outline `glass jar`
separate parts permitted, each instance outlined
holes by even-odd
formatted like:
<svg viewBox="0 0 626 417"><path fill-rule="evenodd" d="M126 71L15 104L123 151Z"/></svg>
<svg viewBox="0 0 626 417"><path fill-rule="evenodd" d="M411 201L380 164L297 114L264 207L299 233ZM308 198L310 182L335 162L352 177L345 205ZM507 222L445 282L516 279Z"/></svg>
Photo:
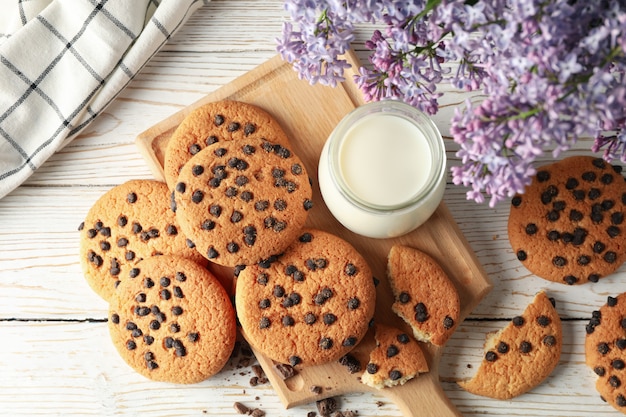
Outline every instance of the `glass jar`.
<svg viewBox="0 0 626 417"><path fill-rule="evenodd" d="M344 117L331 133L323 148L318 166L319 184L324 201L334 217L348 229L363 236L375 238L388 238L403 235L417 228L429 218L441 202L445 188L446 154L442 136L431 119L415 108L400 101L385 100L361 105Z"/></svg>

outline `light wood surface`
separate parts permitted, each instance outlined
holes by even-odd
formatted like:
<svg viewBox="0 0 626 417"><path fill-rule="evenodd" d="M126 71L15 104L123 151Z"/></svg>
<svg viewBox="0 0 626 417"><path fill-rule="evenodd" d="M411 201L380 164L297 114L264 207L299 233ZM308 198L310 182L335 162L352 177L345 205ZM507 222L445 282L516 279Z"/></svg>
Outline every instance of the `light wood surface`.
<svg viewBox="0 0 626 417"><path fill-rule="evenodd" d="M281 0L214 0L198 11L128 86L116 100L79 138L55 155L22 186L0 201L0 340L0 415L17 416L54 415L73 416L164 416L237 415L232 405L236 401L265 411L268 416L305 416L316 409L313 402L285 409L280 397L269 383L251 387L250 380L253 375L246 356L235 356L220 374L199 384L184 386L150 382L130 369L119 357L109 339L106 323L107 306L84 282L78 259L78 226L94 201L111 187L134 178L154 178L154 174L134 141L137 135L233 81L276 55L274 39L280 32L284 13ZM459 414L466 416L502 415L549 416L617 416L621 414L603 402L594 388L595 376L584 364L584 328L593 311L605 303L607 296L625 291L626 266L594 285L568 287L535 278L517 261L508 244L506 225L509 208L506 203L491 208L465 200L465 190L448 182L444 203L494 287L472 311L441 353L438 370L442 391ZM500 329L523 310L541 288L557 299L557 308L564 322L564 346L559 366L541 386L513 400L501 401L474 396L460 389L454 381L472 376L479 365L486 334ZM338 395L340 410L358 410L360 416L399 416L403 414L392 400L378 392ZM446 138L449 166L458 163L455 153L457 147L449 138L449 120L455 107L471 96L443 85L442 111L433 118ZM582 141L568 154L589 154L589 141ZM431 406L427 403L411 406L416 415L424 415ZM362 26L357 34L357 44L368 38L369 28ZM357 45L356 52L361 62L367 62L367 52Z"/></svg>

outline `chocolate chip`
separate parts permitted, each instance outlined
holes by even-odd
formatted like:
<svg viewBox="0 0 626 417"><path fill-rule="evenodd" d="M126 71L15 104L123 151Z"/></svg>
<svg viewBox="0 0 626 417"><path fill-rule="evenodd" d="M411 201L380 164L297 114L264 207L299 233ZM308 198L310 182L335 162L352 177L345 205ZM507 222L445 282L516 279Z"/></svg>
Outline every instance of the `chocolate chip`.
<svg viewBox="0 0 626 417"><path fill-rule="evenodd" d="M269 280L269 276L265 273L261 273L257 275L256 282L261 285L266 286Z"/></svg>
<svg viewBox="0 0 626 417"><path fill-rule="evenodd" d="M601 192L599 189L595 188L591 188L588 193L588 196L590 200L594 200L600 197L601 196Z"/></svg>
<svg viewBox="0 0 626 417"><path fill-rule="evenodd" d="M567 260L564 258L560 256L555 256L552 261L553 265L554 265L557 267L562 267L566 265L567 264Z"/></svg>
<svg viewBox="0 0 626 417"><path fill-rule="evenodd" d="M366 367L366 371L370 374L376 374L378 371L379 367L375 363L369 362Z"/></svg>
<svg viewBox="0 0 626 417"><path fill-rule="evenodd" d="M569 218L572 221L577 222L582 220L583 218L583 213L579 212L581 211L575 210L574 209L570 211Z"/></svg>
<svg viewBox="0 0 626 417"><path fill-rule="evenodd" d="M615 252L611 251L607 251L604 255L603 257L604 261L610 264L614 263L617 259L617 255Z"/></svg>
<svg viewBox="0 0 626 417"><path fill-rule="evenodd" d="M398 296L398 300L401 304L405 304L409 302L410 302L411 298L410 294L406 292L401 292Z"/></svg>
<svg viewBox="0 0 626 417"><path fill-rule="evenodd" d="M274 203L274 208L279 211L284 211L287 207L287 202L281 199L277 199Z"/></svg>
<svg viewBox="0 0 626 417"><path fill-rule="evenodd" d="M360 302L358 298L354 297L355 298L352 298L348 301L347 306L349 310L355 310L359 308L360 304Z"/></svg>
<svg viewBox="0 0 626 417"><path fill-rule="evenodd" d="M198 176L203 174L204 172L204 167L201 165L194 165L192 168L192 173L194 176Z"/></svg>
<svg viewBox="0 0 626 417"><path fill-rule="evenodd" d="M257 201L255 204L255 210L258 211L264 211L268 208L270 204L269 201L265 200L260 200L262 201Z"/></svg>
<svg viewBox="0 0 626 417"><path fill-rule="evenodd" d="M135 342L132 340L128 340L126 344L126 348L129 350L135 350L137 346Z"/></svg>
<svg viewBox="0 0 626 417"><path fill-rule="evenodd" d="M192 155L194 155L200 152L202 148L201 147L199 144L192 144L189 148L189 153Z"/></svg>
<svg viewBox="0 0 626 417"><path fill-rule="evenodd" d="M261 329L265 329L269 328L271 323L269 318L265 317L262 317L259 324L259 328Z"/></svg>
<svg viewBox="0 0 626 417"><path fill-rule="evenodd" d="M522 250L518 250L516 255L517 255L518 260L523 261L525 261L527 259L527 255L525 251Z"/></svg>
<svg viewBox="0 0 626 417"><path fill-rule="evenodd" d="M392 344L387 348L386 355L389 358L396 356L399 352L399 350L396 346Z"/></svg>
<svg viewBox="0 0 626 417"><path fill-rule="evenodd" d="M615 343L617 347L621 350L622 350L626 349L626 339L618 339Z"/></svg>
<svg viewBox="0 0 626 417"><path fill-rule="evenodd" d="M241 200L245 202L249 202L253 200L254 196L252 192L248 191L243 191L240 195Z"/></svg>
<svg viewBox="0 0 626 417"><path fill-rule="evenodd" d="M485 359L489 362L493 362L497 360L498 357L496 353L492 351L488 351L485 355Z"/></svg>
<svg viewBox="0 0 626 417"><path fill-rule="evenodd" d="M618 301L619 300L615 297L609 296L607 298L607 304L609 307L613 307L617 305Z"/></svg>
<svg viewBox="0 0 626 417"><path fill-rule="evenodd" d="M295 324L295 320L290 316L285 316L282 318L282 322L283 326L288 327L292 326Z"/></svg>
<svg viewBox="0 0 626 417"><path fill-rule="evenodd" d="M240 123L236 122L232 122L228 125L227 130L229 132L234 132L240 129L241 126Z"/></svg>
<svg viewBox="0 0 626 417"><path fill-rule="evenodd" d="M531 235L533 235L537 233L538 229L535 223L530 223L526 226L525 230L526 234Z"/></svg>
<svg viewBox="0 0 626 417"><path fill-rule="evenodd" d="M618 236L619 235L621 231L618 227L614 226L609 226L606 230L607 234L611 237L609 238L614 238Z"/></svg>
<svg viewBox="0 0 626 417"><path fill-rule="evenodd" d="M536 175L537 177L538 182L545 182L549 180L550 178L550 174L548 171L542 170L540 171L538 171Z"/></svg>
<svg viewBox="0 0 626 417"><path fill-rule="evenodd" d="M310 312L304 316L304 320L306 324L310 325L314 324L317 320L316 315Z"/></svg>
<svg viewBox="0 0 626 417"><path fill-rule="evenodd" d="M559 220L560 216L559 212L555 210L551 210L551 211L547 213L546 217L548 221L555 222Z"/></svg>
<svg viewBox="0 0 626 417"><path fill-rule="evenodd" d="M522 198L519 196L514 196L511 201L511 202L514 207L518 207L520 206L522 202Z"/></svg>
<svg viewBox="0 0 626 417"><path fill-rule="evenodd" d="M603 243L599 241L598 241L594 243L593 248L593 252L598 254L603 252L606 248L606 245Z"/></svg>
<svg viewBox="0 0 626 417"><path fill-rule="evenodd" d="M160 295L161 299L166 300L166 301L170 299L171 299L171 293L169 290L165 289L164 289L160 291Z"/></svg>
<svg viewBox="0 0 626 417"><path fill-rule="evenodd" d="M393 370L389 372L389 378L394 381L398 380L402 378L402 373L398 370Z"/></svg>
<svg viewBox="0 0 626 417"><path fill-rule="evenodd" d="M154 341L154 337L153 337L149 335L144 335L143 339L145 344L147 345L151 345Z"/></svg>
<svg viewBox="0 0 626 417"><path fill-rule="evenodd" d="M624 219L624 214L621 212L616 212L611 214L611 220L612 224L617 225L619 225L623 223Z"/></svg>
<svg viewBox="0 0 626 417"><path fill-rule="evenodd" d="M350 347L355 346L357 342L357 338L352 336L350 336L345 339L344 340L342 344L345 347Z"/></svg>
<svg viewBox="0 0 626 417"><path fill-rule="evenodd" d="M359 360L354 356L350 354L346 354L339 359L339 364L346 367L347 368L349 373L352 374L356 373L360 371L361 371L361 364Z"/></svg>
<svg viewBox="0 0 626 417"><path fill-rule="evenodd" d="M132 192L127 195L126 199L128 203L132 204L136 202L138 197L137 198L137 194L133 192Z"/></svg>
<svg viewBox="0 0 626 417"><path fill-rule="evenodd" d="M330 349L333 347L333 343L332 339L327 337L324 337L320 339L319 346L321 349L326 350Z"/></svg>
<svg viewBox="0 0 626 417"><path fill-rule="evenodd" d="M443 321L443 327L446 329L451 329L454 325L454 321L451 317L447 316L446 316Z"/></svg>
<svg viewBox="0 0 626 417"><path fill-rule="evenodd" d="M111 319L112 323L117 324L119 324L120 320L120 318L118 314L114 313L111 315Z"/></svg>
<svg viewBox="0 0 626 417"><path fill-rule="evenodd" d="M348 276L354 276L357 272L357 268L354 264L350 263L347 263L344 269L344 273Z"/></svg>
<svg viewBox="0 0 626 417"><path fill-rule="evenodd" d="M183 310L182 307L178 306L173 306L175 307L172 307L171 311L174 316L178 316L183 314Z"/></svg>
<svg viewBox="0 0 626 417"><path fill-rule="evenodd" d="M210 220L205 220L201 225L201 229L207 231L213 230L215 228L216 224L214 221Z"/></svg>
<svg viewBox="0 0 626 417"><path fill-rule="evenodd" d="M219 256L219 252L212 246L208 248L207 254L207 258L210 259L214 259L218 257Z"/></svg>
<svg viewBox="0 0 626 417"><path fill-rule="evenodd" d="M591 262L591 258L589 256L585 255L582 255L577 258L577 264L583 266L587 265Z"/></svg>
<svg viewBox="0 0 626 417"><path fill-rule="evenodd" d="M561 238L559 237L561 236L559 232L555 230L551 230L553 231L548 232L547 237L550 241L556 241Z"/></svg>
<svg viewBox="0 0 626 417"><path fill-rule="evenodd" d="M602 342L597 345L597 350L600 354L605 355L610 351L609 345L607 343L603 342Z"/></svg>
<svg viewBox="0 0 626 417"><path fill-rule="evenodd" d="M594 368L594 371L598 376L603 377L606 373L606 371L604 367L598 366Z"/></svg>
<svg viewBox="0 0 626 417"><path fill-rule="evenodd" d="M563 278L565 283L569 285L573 285L577 283L575 282L578 282L578 278L572 275L568 275Z"/></svg>
<svg viewBox="0 0 626 417"><path fill-rule="evenodd" d="M603 202L602 200L601 206L602 210L606 211L610 210L615 206L615 202L612 200L604 200Z"/></svg>
<svg viewBox="0 0 626 417"><path fill-rule="evenodd" d="M624 395L620 394L618 394L615 399L616 404L620 407L626 407L626 398Z"/></svg>
<svg viewBox="0 0 626 417"><path fill-rule="evenodd" d="M607 185L612 183L614 179L613 175L609 174L610 173L606 173L601 176L600 180L603 184Z"/></svg>
<svg viewBox="0 0 626 417"><path fill-rule="evenodd" d="M192 202L196 203L196 204L200 203L203 199L204 198L204 194L201 190L197 190L195 191L194 191L191 198Z"/></svg>
<svg viewBox="0 0 626 417"><path fill-rule="evenodd" d="M522 341L520 345L519 349L521 353L529 353L532 349L532 345L530 342L526 341Z"/></svg>
<svg viewBox="0 0 626 417"><path fill-rule="evenodd" d="M218 217L221 215L222 211L222 209L220 205L214 204L209 207L209 211L213 216Z"/></svg>
<svg viewBox="0 0 626 417"><path fill-rule="evenodd" d="M521 316L517 316L512 319L512 323L516 326L519 327L525 324L525 319Z"/></svg>
<svg viewBox="0 0 626 417"><path fill-rule="evenodd" d="M233 223L237 223L241 221L244 218L243 213L240 212L236 210L235 209L231 215L230 221Z"/></svg>
<svg viewBox="0 0 626 417"><path fill-rule="evenodd" d="M420 323L427 321L429 317L428 314L425 304L420 302L421 303L416 304L414 308L415 314L415 320Z"/></svg>
<svg viewBox="0 0 626 417"><path fill-rule="evenodd" d="M150 329L152 330L156 330L160 329L161 325L161 323L157 320L152 320L149 325Z"/></svg>
<svg viewBox="0 0 626 417"><path fill-rule="evenodd" d="M542 327L546 327L546 326L550 325L551 321L550 318L544 315L540 315L536 320L538 324Z"/></svg>
<svg viewBox="0 0 626 417"><path fill-rule="evenodd" d="M331 325L335 323L337 319L337 316L331 313L325 313L323 316L323 322L327 325Z"/></svg>
<svg viewBox="0 0 626 417"><path fill-rule="evenodd" d="M509 345L503 341L500 341L497 347L497 349L498 353L502 354L506 354L509 350Z"/></svg>
<svg viewBox="0 0 626 417"><path fill-rule="evenodd" d="M611 375L608 380L609 383L612 387L617 388L621 386L621 381L617 376L613 375Z"/></svg>
<svg viewBox="0 0 626 417"><path fill-rule="evenodd" d="M619 359L614 359L611 363L611 365L614 369L619 370L621 370L625 368L625 363L623 360Z"/></svg>
<svg viewBox="0 0 626 417"><path fill-rule="evenodd" d="M570 177L566 182L565 187L566 185L566 189L571 190L576 188L579 184L578 180L575 178Z"/></svg>
<svg viewBox="0 0 626 417"><path fill-rule="evenodd" d="M592 182L595 181L597 177L595 173L590 171L583 173L581 177L584 180L588 182Z"/></svg>
<svg viewBox="0 0 626 417"><path fill-rule="evenodd" d="M306 232L301 235L300 236L298 240L303 243L308 243L312 241L312 236L310 233Z"/></svg>

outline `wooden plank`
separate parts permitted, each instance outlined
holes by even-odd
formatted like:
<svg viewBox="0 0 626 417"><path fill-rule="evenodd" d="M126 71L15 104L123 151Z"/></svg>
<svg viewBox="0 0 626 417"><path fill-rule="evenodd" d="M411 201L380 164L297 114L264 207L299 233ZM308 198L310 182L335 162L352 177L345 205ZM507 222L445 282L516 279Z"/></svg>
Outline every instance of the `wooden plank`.
<svg viewBox="0 0 626 417"><path fill-rule="evenodd" d="M268 416L283 416L304 417L316 408L313 403L285 410L269 384L250 387L251 367L242 362L242 356L234 357L218 375L199 384L177 385L149 381L129 368L121 359L110 341L106 323L0 322L0 336L7 342L0 344L0 402L3 415L55 415L72 416L137 415L164 416L236 415L232 405L236 401L265 410ZM463 415L498 416L525 415L562 416L572 417L618 415L612 408L601 401L594 387L595 376L585 365L582 345L572 336L580 331L580 322L564 322L564 343L561 363L544 384L528 393L509 401L496 401L472 395L460 389L454 381L473 375L482 356L482 334L500 329L507 322L467 322L451 339L442 358L440 369L446 394ZM359 410L359 416L401 416L400 410L379 394L364 393L342 396L339 401L342 410Z"/></svg>

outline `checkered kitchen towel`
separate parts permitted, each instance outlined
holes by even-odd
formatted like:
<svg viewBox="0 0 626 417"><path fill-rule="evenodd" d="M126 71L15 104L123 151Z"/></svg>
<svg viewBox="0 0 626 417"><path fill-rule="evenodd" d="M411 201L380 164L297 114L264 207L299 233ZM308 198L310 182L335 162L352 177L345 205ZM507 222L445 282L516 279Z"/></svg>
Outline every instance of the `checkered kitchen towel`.
<svg viewBox="0 0 626 417"><path fill-rule="evenodd" d="M66 144L103 111L106 107L195 10L209 0L0 0L0 199L24 181L56 151Z"/></svg>

